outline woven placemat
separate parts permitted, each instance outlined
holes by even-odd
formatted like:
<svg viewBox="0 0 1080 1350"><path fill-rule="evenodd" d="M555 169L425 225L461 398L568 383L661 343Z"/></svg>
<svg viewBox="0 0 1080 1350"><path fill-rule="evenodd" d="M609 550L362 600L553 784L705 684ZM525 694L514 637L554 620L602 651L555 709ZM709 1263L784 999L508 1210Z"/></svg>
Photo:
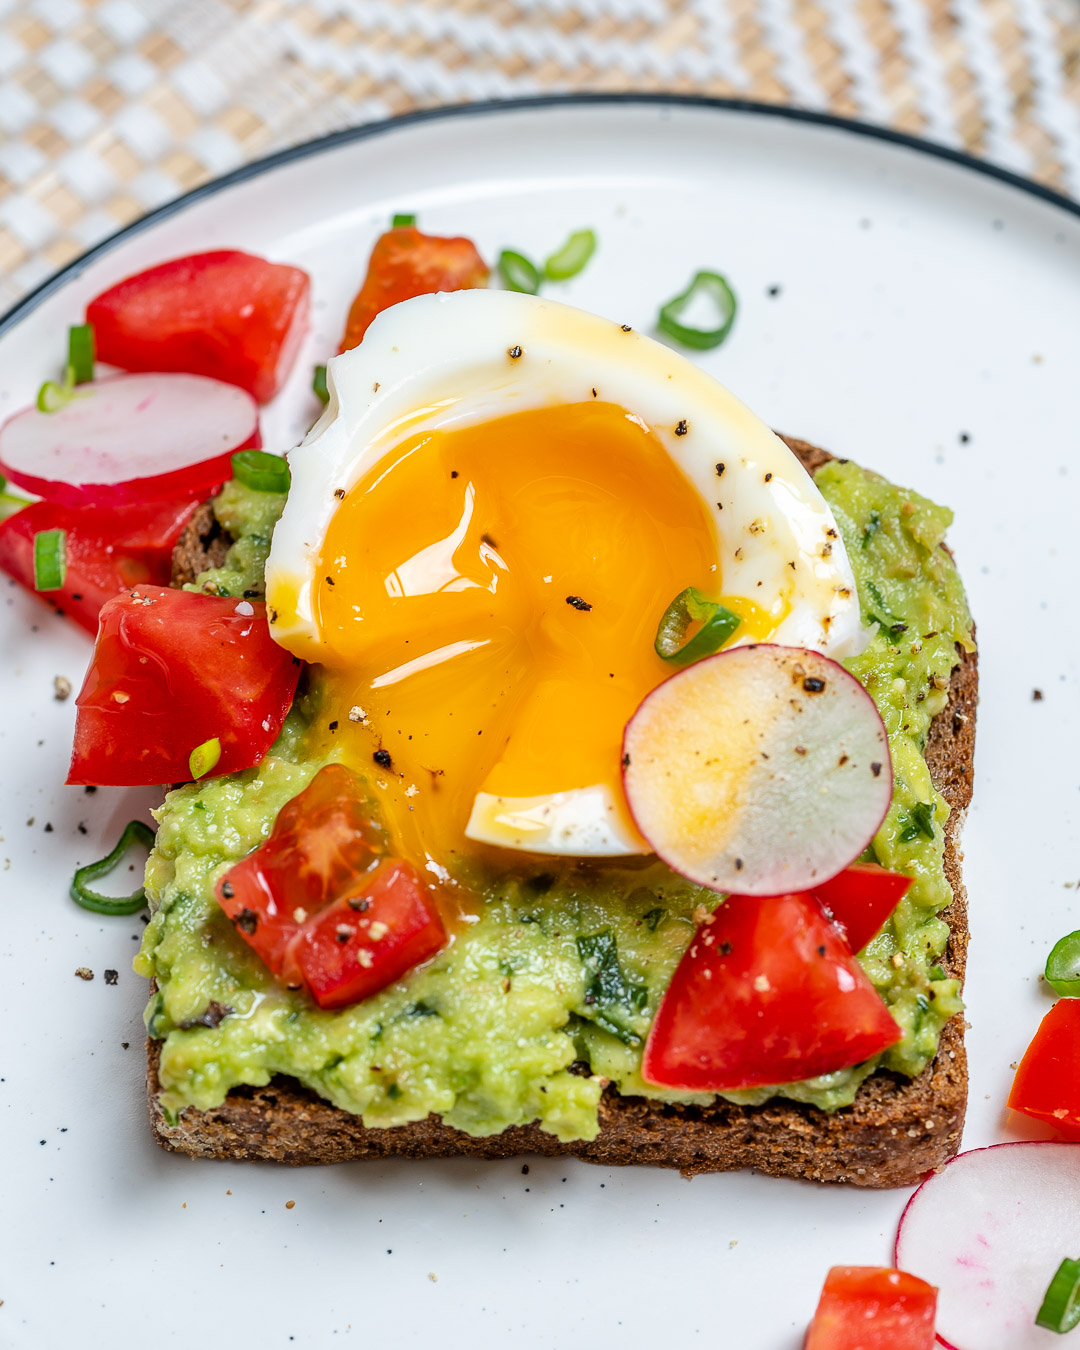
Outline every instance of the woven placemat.
<svg viewBox="0 0 1080 1350"><path fill-rule="evenodd" d="M1073 195L1080 195L1080 11L1075 0L0 0L0 309L96 241L160 203L247 160L342 127L429 105L571 90L667 90L790 103L882 123L972 152Z"/></svg>

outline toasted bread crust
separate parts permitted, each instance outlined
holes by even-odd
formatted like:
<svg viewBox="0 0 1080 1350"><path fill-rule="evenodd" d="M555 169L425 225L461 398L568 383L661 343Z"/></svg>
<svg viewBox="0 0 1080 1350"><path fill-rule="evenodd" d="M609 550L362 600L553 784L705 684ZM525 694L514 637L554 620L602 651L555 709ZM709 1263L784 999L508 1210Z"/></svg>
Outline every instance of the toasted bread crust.
<svg viewBox="0 0 1080 1350"><path fill-rule="evenodd" d="M600 1104L600 1133L594 1141L561 1143L535 1125L512 1127L495 1136L475 1138L449 1127L438 1117L388 1129L364 1127L359 1117L338 1109L292 1079L277 1077L266 1088L235 1088L220 1107L202 1112L186 1109L175 1126L168 1126L158 1100L158 1043L148 1042L147 1088L152 1132L164 1147L197 1157L270 1160L300 1165L392 1156L426 1157L460 1155L494 1159L525 1154L570 1155L604 1165L644 1164L675 1168L686 1174L751 1168L770 1175L879 1187L912 1185L959 1150L966 1104L967 1076L962 1014L946 1025L935 1060L914 1080L881 1070L864 1082L853 1105L830 1115L812 1106L776 1099L756 1108L720 1102L708 1107L667 1105L606 1090ZM946 708L932 722L927 748L930 775L952 809L947 822L944 865L955 899L942 914L951 931L942 966L963 982L968 938L966 895L960 874L959 829L971 797L977 691L977 657L959 650ZM190 580L208 565L196 516L178 547L173 566L177 583ZM807 443L784 438L812 474L833 456Z"/></svg>

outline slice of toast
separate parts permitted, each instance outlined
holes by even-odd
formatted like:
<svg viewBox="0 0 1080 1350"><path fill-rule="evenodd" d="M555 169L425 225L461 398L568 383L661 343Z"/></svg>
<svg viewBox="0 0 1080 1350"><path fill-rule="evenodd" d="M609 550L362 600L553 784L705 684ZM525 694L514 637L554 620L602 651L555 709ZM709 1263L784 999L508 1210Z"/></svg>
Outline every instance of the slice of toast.
<svg viewBox="0 0 1080 1350"><path fill-rule="evenodd" d="M394 1128L366 1128L358 1117L337 1108L291 1078L277 1077L265 1088L234 1088L220 1107L201 1112L185 1109L175 1126L168 1125L158 1102L158 1043L149 1040L147 1086L152 1130L163 1147L198 1157L271 1160L298 1165L392 1156L426 1157L460 1155L495 1159L525 1154L570 1155L604 1165L646 1164L680 1169L684 1174L750 1168L772 1175L880 1187L912 1185L959 1150L966 1104L967 1076L962 1014L945 1025L937 1057L914 1080L880 1070L863 1083L853 1105L830 1115L812 1106L776 1099L756 1108L720 1102L708 1107L671 1105L623 1096L609 1086L600 1103L600 1133L594 1141L561 1143L536 1125L513 1127L491 1137L475 1138L449 1127L437 1116ZM932 722L926 756L932 778L951 808L945 830L944 867L955 898L942 915L951 931L942 964L947 974L963 982L968 934L966 898L960 874L959 831L971 796L977 690L977 655L958 651L946 708ZM199 571L219 563L223 545L207 507L193 518L174 555L174 584L192 581ZM833 456L803 441L783 438L812 474Z"/></svg>

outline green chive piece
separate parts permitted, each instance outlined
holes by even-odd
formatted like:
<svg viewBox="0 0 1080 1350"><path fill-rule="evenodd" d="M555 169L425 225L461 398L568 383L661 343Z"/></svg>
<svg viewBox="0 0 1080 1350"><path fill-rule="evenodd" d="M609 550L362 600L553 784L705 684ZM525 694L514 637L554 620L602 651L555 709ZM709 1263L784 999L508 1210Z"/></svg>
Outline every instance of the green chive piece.
<svg viewBox="0 0 1080 1350"><path fill-rule="evenodd" d="M1045 980L1058 995L1069 997L1080 997L1080 929L1060 939L1052 949L1046 963L1045 972Z"/></svg>
<svg viewBox="0 0 1080 1350"><path fill-rule="evenodd" d="M6 478L0 473L0 522L1 522L25 507L31 504L29 500L18 495L7 491L8 484Z"/></svg>
<svg viewBox="0 0 1080 1350"><path fill-rule="evenodd" d="M129 915L137 912L146 907L145 889L141 886L128 896L114 897L103 895L91 889L87 883L112 872L123 860L131 847L153 848L155 834L143 821L133 820L126 825L117 844L107 856L99 861L88 864L76 871L70 889L70 895L80 906L93 912L108 915Z"/></svg>
<svg viewBox="0 0 1080 1350"><path fill-rule="evenodd" d="M74 325L69 328L69 346L68 367L72 372L74 385L87 383L93 380L96 353L94 328L91 324Z"/></svg>
<svg viewBox="0 0 1080 1350"><path fill-rule="evenodd" d="M908 822L900 831L899 838L901 842L910 842L917 838L920 834L932 841L935 837L933 821L936 807L934 803L920 801L915 803L908 814Z"/></svg>
<svg viewBox="0 0 1080 1350"><path fill-rule="evenodd" d="M34 539L34 577L35 589L39 591L50 591L62 589L66 574L66 533L62 528L36 532Z"/></svg>
<svg viewBox="0 0 1080 1350"><path fill-rule="evenodd" d="M567 280L579 274L589 262L597 246L597 239L593 230L585 229L571 234L563 245L548 257L544 264L544 274L547 279L554 281Z"/></svg>
<svg viewBox="0 0 1080 1350"><path fill-rule="evenodd" d="M391 228L406 228L415 226L417 218L415 214L405 213L395 213L392 217Z"/></svg>
<svg viewBox="0 0 1080 1350"><path fill-rule="evenodd" d="M934 965L929 968L928 976L931 981L944 980L946 976L944 969L939 965Z"/></svg>
<svg viewBox="0 0 1080 1350"><path fill-rule="evenodd" d="M313 391L324 405L329 402L329 393L327 383L327 369L325 365L321 364L314 367L312 386Z"/></svg>
<svg viewBox="0 0 1080 1350"><path fill-rule="evenodd" d="M660 309L657 322L660 332L685 346L698 350L712 349L722 344L731 330L736 316L737 302L734 292L726 279L719 272L697 271L687 289L669 301ZM720 319L719 327L712 328L696 328L685 325L680 321L683 314L695 300L703 296L712 301Z"/></svg>
<svg viewBox="0 0 1080 1350"><path fill-rule="evenodd" d="M741 621L739 617L718 603L710 600L694 587L688 587L674 599L665 611L658 626L655 642L655 650L662 659L681 665L690 664L718 651L737 629ZM700 623L701 627L688 640L687 635L693 623Z"/></svg>
<svg viewBox="0 0 1080 1350"><path fill-rule="evenodd" d="M1080 1325L1080 1260L1066 1258L1062 1262L1050 1283L1035 1320L1037 1326L1058 1333L1065 1333Z"/></svg>
<svg viewBox="0 0 1080 1350"><path fill-rule="evenodd" d="M234 453L231 458L233 476L245 487L258 492L286 493L289 489L291 478L289 467L285 459L264 451L247 450Z"/></svg>
<svg viewBox="0 0 1080 1350"><path fill-rule="evenodd" d="M219 738L214 737L197 746L191 753L189 759L189 768L194 781L201 779L211 772L217 765L221 757L221 743Z"/></svg>
<svg viewBox="0 0 1080 1350"><path fill-rule="evenodd" d="M53 381L47 381L42 384L37 394L36 405L40 412L50 414L57 412L68 404L72 400L74 384L74 374L69 366L66 370L63 385Z"/></svg>
<svg viewBox="0 0 1080 1350"><path fill-rule="evenodd" d="M497 266L504 282L509 290L534 295L538 293L542 279L541 274L534 264L521 253L511 250L503 250L499 255Z"/></svg>

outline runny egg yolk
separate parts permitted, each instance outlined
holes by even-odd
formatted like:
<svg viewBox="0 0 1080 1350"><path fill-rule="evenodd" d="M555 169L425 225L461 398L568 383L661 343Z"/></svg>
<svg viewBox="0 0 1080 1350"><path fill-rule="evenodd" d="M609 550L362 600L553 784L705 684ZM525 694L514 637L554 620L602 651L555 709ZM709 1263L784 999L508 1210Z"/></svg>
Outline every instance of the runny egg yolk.
<svg viewBox="0 0 1080 1350"><path fill-rule="evenodd" d="M332 518L320 557L315 619L326 647L322 710L315 732L325 750L332 744L373 783L386 822L403 856L449 868L464 855L482 851L463 836L477 792L527 798L605 783L621 806L620 759L623 728L646 693L673 672L653 649L658 623L670 601L691 584L744 617L743 633L766 637L771 621L746 600L722 600L715 531L702 498L642 421L614 404L591 402L524 411L472 426L410 435L349 490Z"/></svg>

